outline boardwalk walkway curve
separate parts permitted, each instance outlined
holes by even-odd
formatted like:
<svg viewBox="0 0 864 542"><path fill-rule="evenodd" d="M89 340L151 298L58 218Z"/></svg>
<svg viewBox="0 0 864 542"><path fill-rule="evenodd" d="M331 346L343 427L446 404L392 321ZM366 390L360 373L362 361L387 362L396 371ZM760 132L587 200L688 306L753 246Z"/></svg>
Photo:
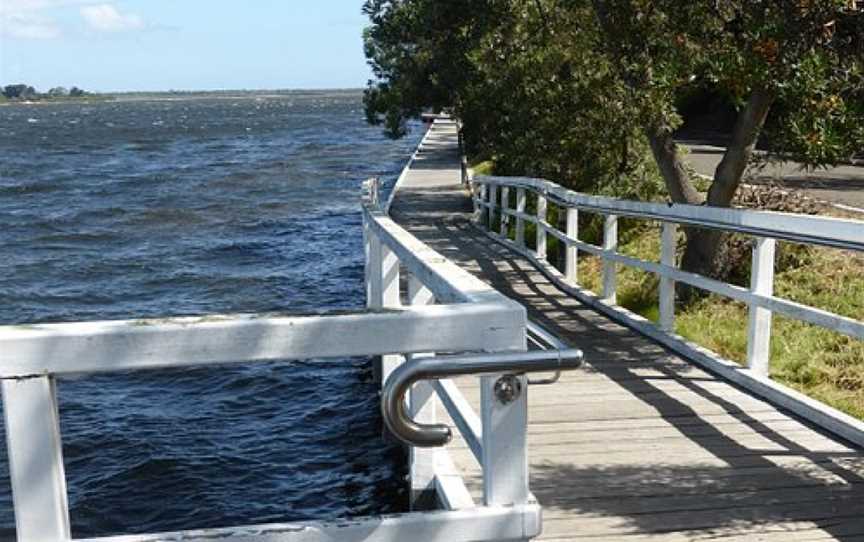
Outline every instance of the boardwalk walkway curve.
<svg viewBox="0 0 864 542"><path fill-rule="evenodd" d="M436 121L400 182L390 210L392 218L422 241L526 308L530 318L586 354L586 368L564 376L557 386L531 388L529 395L529 452L531 488L544 510L543 540L864 540L864 455L861 450L723 380L587 307L549 281L528 259L488 237L471 223L472 199L461 184L456 128L453 122ZM464 441L456 440L449 448L459 470L465 473L472 493L480 490L479 468ZM480 394L474 379L459 379L457 384L476 408Z"/></svg>

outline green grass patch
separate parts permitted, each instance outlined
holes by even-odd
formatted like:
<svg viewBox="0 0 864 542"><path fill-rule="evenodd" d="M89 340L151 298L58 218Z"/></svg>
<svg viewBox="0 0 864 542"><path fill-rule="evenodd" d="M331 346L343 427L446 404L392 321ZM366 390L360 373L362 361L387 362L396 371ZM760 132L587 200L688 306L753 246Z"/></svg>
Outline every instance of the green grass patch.
<svg viewBox="0 0 864 542"><path fill-rule="evenodd" d="M473 164L468 166L473 170L475 175L494 175L495 163L491 160L485 160Z"/></svg>
<svg viewBox="0 0 864 542"><path fill-rule="evenodd" d="M816 326L775 315L771 343L771 376L776 380L858 418L864 419L864 342ZM778 265L775 283L776 295L796 302L860 320L864 317L864 257L844 251L808 247L806 258ZM738 363L745 363L748 314L746 305L713 295L710 295L687 307L676 306L676 332L690 340ZM659 317L658 300L659 280L652 275L633 269L619 266L617 294L620 305L655 322ZM656 261L660 252L659 225L631 228L619 247L623 253L645 260ZM599 258L579 254L579 282L584 287L599 294L602 282L602 263Z"/></svg>

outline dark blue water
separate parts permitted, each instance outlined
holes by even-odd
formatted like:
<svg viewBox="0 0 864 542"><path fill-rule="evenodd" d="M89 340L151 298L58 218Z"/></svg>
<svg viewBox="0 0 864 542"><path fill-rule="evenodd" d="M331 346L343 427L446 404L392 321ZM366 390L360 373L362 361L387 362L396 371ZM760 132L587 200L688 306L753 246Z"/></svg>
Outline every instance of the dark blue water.
<svg viewBox="0 0 864 542"><path fill-rule="evenodd" d="M399 142L388 141L363 121L359 94L333 92L111 103L0 107L0 323L51 322L241 312L357 308L364 304L359 194L362 180L374 174L393 180L420 134ZM383 442L369 359L273 363L83 377L59 381L62 432L74 536L91 536L388 513L405 509L404 464L400 449ZM14 529L5 446L0 450L0 529L7 537Z"/></svg>

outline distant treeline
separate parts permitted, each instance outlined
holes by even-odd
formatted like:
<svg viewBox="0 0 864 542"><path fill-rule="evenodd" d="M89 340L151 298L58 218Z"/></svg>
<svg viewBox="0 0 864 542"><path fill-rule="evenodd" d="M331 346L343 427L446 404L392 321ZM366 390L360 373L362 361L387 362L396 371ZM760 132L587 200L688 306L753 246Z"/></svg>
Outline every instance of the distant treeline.
<svg viewBox="0 0 864 542"><path fill-rule="evenodd" d="M36 88L30 85L20 83L18 84L7 85L2 87L2 97L8 100L36 100L48 98L77 98L84 97L90 93L76 86L69 88L60 86L54 87L43 93L38 91Z"/></svg>

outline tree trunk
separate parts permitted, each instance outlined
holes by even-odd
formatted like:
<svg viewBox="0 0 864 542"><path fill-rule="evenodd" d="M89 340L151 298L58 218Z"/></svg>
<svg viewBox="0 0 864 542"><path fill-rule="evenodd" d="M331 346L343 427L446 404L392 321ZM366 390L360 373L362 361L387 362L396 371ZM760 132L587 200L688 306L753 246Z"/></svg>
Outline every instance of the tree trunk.
<svg viewBox="0 0 864 542"><path fill-rule="evenodd" d="M769 112L776 98L776 93L772 90L757 87L752 93L745 107L738 116L733 132L733 137L720 163L716 169L713 182L709 190L707 204L713 206L728 207L741 183L745 171L755 149L757 141Z"/></svg>
<svg viewBox="0 0 864 542"><path fill-rule="evenodd" d="M716 171L707 197L704 201L693 185L679 153L670 128L660 119L645 129L653 155L662 175L671 199L674 203L728 207L739 187L770 109L776 98L776 92L768 87L758 87L753 90L745 107L737 117L731 141ZM685 228L687 242L681 266L685 270L718 279L718 257L724 241L724 233L694 228ZM600 27L607 36L606 46L612 58L619 58L623 56L615 35L612 6L601 0L593 0L592 5ZM644 85L651 80L650 66L645 66L644 77L639 77L625 71L621 74L626 84L635 90L645 89ZM701 295L698 290L679 284L679 298L686 303Z"/></svg>
<svg viewBox="0 0 864 542"><path fill-rule="evenodd" d="M647 129L646 132L653 155L663 177L668 191L673 202L696 205L701 204L703 199L692 184L679 154L677 146L669 129L665 127L656 126Z"/></svg>
<svg viewBox="0 0 864 542"><path fill-rule="evenodd" d="M716 171L705 203L710 206L729 207L742 181L744 173L751 158L765 121L777 95L771 90L761 88L753 91L744 109L738 116L731 141ZM718 279L724 279L719 275L723 263L720 259L722 248L726 235L719 231L694 228L685 228L687 242L681 265L683 270ZM687 304L702 295L700 291L686 285L680 285L678 289L679 300Z"/></svg>

